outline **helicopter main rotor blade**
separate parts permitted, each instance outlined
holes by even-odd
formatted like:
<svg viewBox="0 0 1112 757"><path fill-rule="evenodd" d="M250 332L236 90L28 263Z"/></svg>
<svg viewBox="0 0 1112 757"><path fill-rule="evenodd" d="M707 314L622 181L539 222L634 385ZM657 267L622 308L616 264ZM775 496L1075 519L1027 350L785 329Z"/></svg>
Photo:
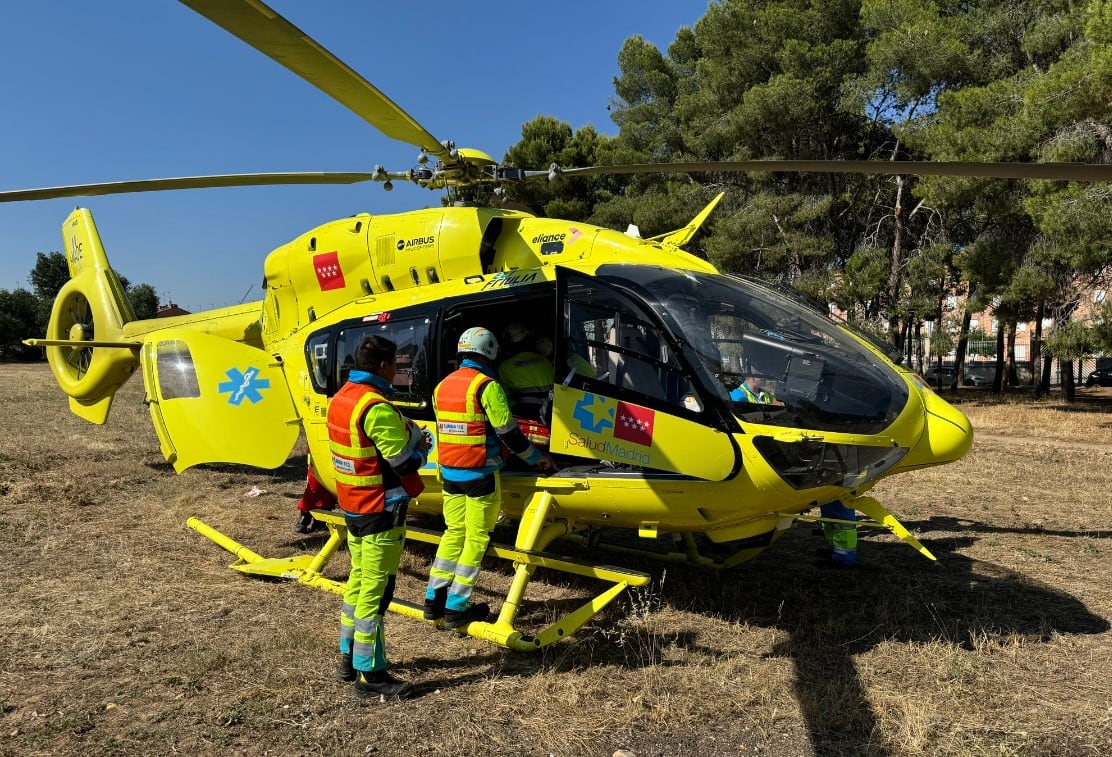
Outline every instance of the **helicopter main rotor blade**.
<svg viewBox="0 0 1112 757"><path fill-rule="evenodd" d="M1112 181L1112 164L966 162L837 160L825 161L780 160L689 162L600 166L563 169L555 166L547 171L527 171L527 175L585 176L589 175L729 172L847 173L873 175L961 176L983 178L1004 178L1082 181Z"/></svg>
<svg viewBox="0 0 1112 757"><path fill-rule="evenodd" d="M389 98L329 51L260 0L179 0L184 4L329 95L389 137L419 147L441 160L453 158L451 151Z"/></svg>
<svg viewBox="0 0 1112 757"><path fill-rule="evenodd" d="M217 175L110 182L20 190L0 191L0 202L9 202L70 197L97 196L116 194L218 187L311 184L350 184L374 180L377 174L369 173L316 172L290 172L286 173L264 173Z"/></svg>

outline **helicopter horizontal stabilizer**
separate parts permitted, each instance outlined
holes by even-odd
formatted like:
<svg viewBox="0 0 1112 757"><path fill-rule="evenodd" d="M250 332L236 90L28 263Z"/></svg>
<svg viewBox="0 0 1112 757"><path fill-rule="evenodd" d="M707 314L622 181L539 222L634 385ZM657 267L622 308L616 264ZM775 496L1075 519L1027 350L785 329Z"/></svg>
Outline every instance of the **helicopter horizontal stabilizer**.
<svg viewBox="0 0 1112 757"><path fill-rule="evenodd" d="M724 191L718 195L683 228L649 238L649 240L680 247L689 242L724 196Z"/></svg>
<svg viewBox="0 0 1112 757"><path fill-rule="evenodd" d="M140 342L96 340L41 339L27 339L22 342L31 347L67 347L75 348L96 347L108 347L138 350L142 347Z"/></svg>

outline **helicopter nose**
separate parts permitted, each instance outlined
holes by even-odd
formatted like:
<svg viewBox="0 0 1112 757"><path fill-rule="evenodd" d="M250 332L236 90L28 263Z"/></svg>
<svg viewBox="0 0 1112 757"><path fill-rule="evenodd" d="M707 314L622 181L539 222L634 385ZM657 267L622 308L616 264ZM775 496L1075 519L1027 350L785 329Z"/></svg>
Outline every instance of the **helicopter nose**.
<svg viewBox="0 0 1112 757"><path fill-rule="evenodd" d="M909 455L906 456L899 467L903 469L929 466L956 461L966 454L972 445L973 439L973 431L971 423L962 412L929 389L920 391L925 413L924 433Z"/></svg>

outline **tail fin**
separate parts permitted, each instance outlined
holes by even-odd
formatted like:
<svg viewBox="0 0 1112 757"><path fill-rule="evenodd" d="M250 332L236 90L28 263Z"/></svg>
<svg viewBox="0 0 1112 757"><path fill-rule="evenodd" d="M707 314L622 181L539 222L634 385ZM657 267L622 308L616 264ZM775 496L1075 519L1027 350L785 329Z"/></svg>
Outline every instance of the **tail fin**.
<svg viewBox="0 0 1112 757"><path fill-rule="evenodd" d="M655 241L680 247L689 242L721 200L725 193L718 194L712 201L683 228L657 236L651 237L651 241Z"/></svg>
<svg viewBox="0 0 1112 757"><path fill-rule="evenodd" d="M127 380L139 364L137 353L140 345L123 342L123 325L136 319L119 278L110 266L90 211L78 207L67 218L61 227L71 279L61 289L56 297L48 324L46 340L35 340L46 347L48 361L59 385L70 398L71 412L93 423L103 424L107 419L113 395Z"/></svg>

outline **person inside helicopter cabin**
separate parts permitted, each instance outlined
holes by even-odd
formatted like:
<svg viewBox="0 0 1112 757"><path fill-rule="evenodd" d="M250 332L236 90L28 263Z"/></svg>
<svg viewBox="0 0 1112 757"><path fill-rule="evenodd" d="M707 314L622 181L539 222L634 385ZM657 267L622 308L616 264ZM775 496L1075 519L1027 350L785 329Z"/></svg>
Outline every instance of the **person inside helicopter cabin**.
<svg viewBox="0 0 1112 757"><path fill-rule="evenodd" d="M433 406L437 421L439 474L443 482L443 515L446 526L430 570L423 611L425 620L443 620L445 628L456 629L487 618L490 609L486 603L472 603L471 598L492 531L501 508L500 470L503 464L501 444L523 460L545 472L557 471L552 456L537 449L526 437L511 413L505 390L495 378L494 364L500 350L496 337L486 328L474 327L462 332L457 345L459 368L443 379L434 390Z"/></svg>
<svg viewBox="0 0 1112 757"><path fill-rule="evenodd" d="M412 685L389 674L385 648L384 615L392 599L406 533L405 520L409 502L424 489L419 473L426 460L432 439L390 402L396 370L396 344L383 336L371 335L363 339L355 350L354 366L345 382L328 404L327 425L339 507L344 514L352 566L343 599L340 621L340 661L337 678L354 683L356 695L401 699L411 695Z"/></svg>
<svg viewBox="0 0 1112 757"><path fill-rule="evenodd" d="M593 365L585 358L577 352L571 351L566 359L567 370L560 372L564 375L554 375L554 381L558 380L562 382L566 381L572 373L591 378L595 378L597 373ZM535 352L543 356L550 361L553 361L554 344L551 337L543 335L538 337L534 342L533 348Z"/></svg>
<svg viewBox="0 0 1112 757"><path fill-rule="evenodd" d="M498 370L498 376L509 397L513 415L544 422L545 411L555 378L554 368L547 355L535 350L536 341L532 339L530 330L521 323L512 323L504 329L502 342L508 354L502 361Z"/></svg>
<svg viewBox="0 0 1112 757"><path fill-rule="evenodd" d="M774 400L773 395L764 387L765 381L764 377L751 373L741 384L730 392L730 400L737 402L747 402L753 404L771 404Z"/></svg>

